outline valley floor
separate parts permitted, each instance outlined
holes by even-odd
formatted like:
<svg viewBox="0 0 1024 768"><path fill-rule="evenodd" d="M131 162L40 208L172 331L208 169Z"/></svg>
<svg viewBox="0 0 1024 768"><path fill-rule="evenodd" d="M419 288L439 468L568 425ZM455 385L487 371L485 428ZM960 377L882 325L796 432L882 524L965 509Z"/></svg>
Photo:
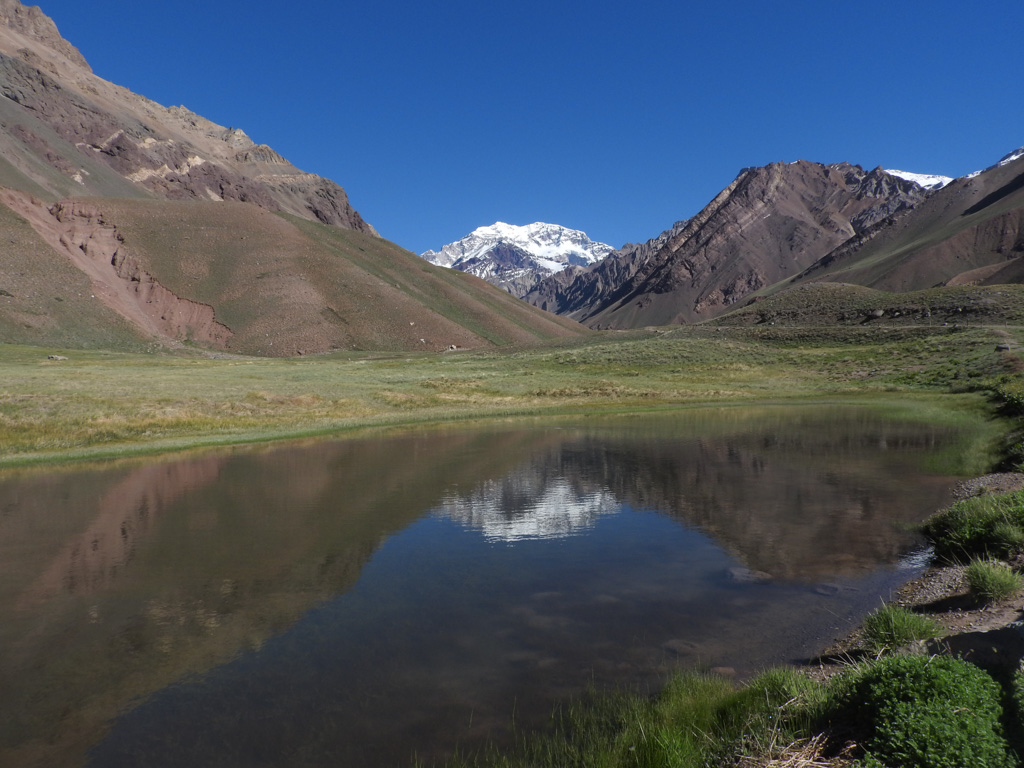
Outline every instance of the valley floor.
<svg viewBox="0 0 1024 768"><path fill-rule="evenodd" d="M178 354L137 354L0 345L0 466L110 457L323 435L375 428L424 425L466 420L619 412L716 404L868 397L893 401L942 395L938 408L978 408L979 398L959 399L947 393L982 392L1021 369L1017 352L1024 329L1001 327L830 327L804 328L691 326L596 334L587 338L539 347L424 355L377 355L367 353L281 359L213 356L197 350Z"/></svg>

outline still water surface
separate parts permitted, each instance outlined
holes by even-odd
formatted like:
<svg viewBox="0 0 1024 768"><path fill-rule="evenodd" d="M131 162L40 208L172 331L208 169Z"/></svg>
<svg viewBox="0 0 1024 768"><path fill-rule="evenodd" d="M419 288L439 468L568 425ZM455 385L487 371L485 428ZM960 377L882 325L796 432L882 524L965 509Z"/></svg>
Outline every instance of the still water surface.
<svg viewBox="0 0 1024 768"><path fill-rule="evenodd" d="M232 452L57 473L23 472L0 475L0 703L0 764L123 766L398 766L509 737L509 725L541 726L553 705L595 684L654 688L672 668L705 666L742 677L768 664L805 659L854 623L914 571L906 556L921 544L907 528L946 502L957 455L972 436L946 428L890 421L865 407L789 407L696 410L667 415L416 434Z"/></svg>

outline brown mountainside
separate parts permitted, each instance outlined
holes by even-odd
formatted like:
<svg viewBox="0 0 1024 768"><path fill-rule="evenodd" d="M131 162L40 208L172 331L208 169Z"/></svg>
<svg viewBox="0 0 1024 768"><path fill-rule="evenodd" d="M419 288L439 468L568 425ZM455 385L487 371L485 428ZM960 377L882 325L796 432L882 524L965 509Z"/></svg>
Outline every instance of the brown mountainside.
<svg viewBox="0 0 1024 768"><path fill-rule="evenodd" d="M26 190L47 201L73 196L144 197L172 199L232 200L253 203L263 208L372 233L372 228L353 210L343 189L333 182L298 170L271 148L255 144L243 131L216 125L181 106L167 108L94 75L78 51L60 36L54 24L37 8L27 8L16 0L0 0L0 141L0 185Z"/></svg>
<svg viewBox="0 0 1024 768"><path fill-rule="evenodd" d="M889 175L879 168L869 172L848 163L829 165L800 161L745 170L695 217L678 225L645 245L628 247L593 266L555 280L544 281L525 298L532 304L565 314L592 327L624 328L697 321L720 315L758 290L800 272L850 238L885 219L919 204L928 194L918 184Z"/></svg>
<svg viewBox="0 0 1024 768"><path fill-rule="evenodd" d="M262 355L310 354L345 349L430 350L530 342L585 332L577 323L539 311L468 275L437 268L380 237L350 205L345 191L333 181L300 171L268 146L256 144L240 130L219 126L181 107L166 108L94 75L83 58L41 11L14 0L0 0L0 275L0 342L58 346L135 348L189 342L211 349Z"/></svg>
<svg viewBox="0 0 1024 768"><path fill-rule="evenodd" d="M7 220L24 245L13 254L0 247L0 339L8 342L70 346L139 346L146 343L191 342L203 347L247 354L290 355L346 350L433 350L533 342L583 332L578 323L537 310L472 275L436 267L382 238L232 201L213 204L183 201L88 199L68 200L49 206L23 193L7 190L0 197L8 206L0 217L0 229ZM77 271L74 282L54 278ZM44 255L42 260L24 260L29 252ZM65 313L73 324L69 328L58 313Z"/></svg>
<svg viewBox="0 0 1024 768"><path fill-rule="evenodd" d="M957 179L931 195L929 199L913 210L860 233L790 280L772 288L771 293L791 285L809 282L844 282L890 291L912 291L942 285L993 285L1021 282L1024 277L1024 160L1024 156L991 168L975 176Z"/></svg>

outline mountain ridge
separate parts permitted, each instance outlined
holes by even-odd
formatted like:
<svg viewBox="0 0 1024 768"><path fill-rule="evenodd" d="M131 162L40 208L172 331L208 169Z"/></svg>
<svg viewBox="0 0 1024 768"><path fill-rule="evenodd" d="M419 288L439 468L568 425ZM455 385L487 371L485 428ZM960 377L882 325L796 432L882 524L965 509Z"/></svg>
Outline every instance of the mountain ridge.
<svg viewBox="0 0 1024 768"><path fill-rule="evenodd" d="M989 285L1021 281L1024 268L1024 151L1017 150L986 169L957 179L933 193L916 209L866 231L842 244L813 265L771 291L806 282L846 282L886 291L911 291L941 285Z"/></svg>
<svg viewBox="0 0 1024 768"><path fill-rule="evenodd" d="M596 265L546 279L523 298L534 305L569 316L593 328L624 328L698 321L719 315L751 294L807 267L857 232L923 201L929 192L915 182L885 173L880 167L870 171L848 163L827 165L800 160L744 170L694 217L678 224L642 247L623 248Z"/></svg>
<svg viewBox="0 0 1024 768"><path fill-rule="evenodd" d="M96 76L76 48L61 37L55 24L36 7L28 8L16 0L2 0L0 11L0 118L9 128L0 135L0 185L24 189L49 202L72 196L154 197L168 199L234 200L250 202L271 211L282 211L376 235L375 230L353 209L344 190L333 181L297 169L271 148L257 144L241 130L218 125L181 106L166 107Z"/></svg>

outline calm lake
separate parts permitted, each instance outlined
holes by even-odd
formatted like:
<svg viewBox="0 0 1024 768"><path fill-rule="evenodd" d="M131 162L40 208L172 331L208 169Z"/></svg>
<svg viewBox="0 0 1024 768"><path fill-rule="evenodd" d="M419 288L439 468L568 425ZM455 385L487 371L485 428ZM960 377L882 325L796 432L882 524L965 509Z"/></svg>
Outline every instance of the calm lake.
<svg viewBox="0 0 1024 768"><path fill-rule="evenodd" d="M0 764L22 766L403 766L509 738L511 727L543 726L553 705L596 685L654 690L673 668L710 667L741 678L771 664L806 659L855 623L921 566L920 542L909 526L947 502L958 460L972 436L949 428L890 420L872 409L847 406L701 408L653 415L427 432L216 453L74 470L0 473Z"/></svg>

